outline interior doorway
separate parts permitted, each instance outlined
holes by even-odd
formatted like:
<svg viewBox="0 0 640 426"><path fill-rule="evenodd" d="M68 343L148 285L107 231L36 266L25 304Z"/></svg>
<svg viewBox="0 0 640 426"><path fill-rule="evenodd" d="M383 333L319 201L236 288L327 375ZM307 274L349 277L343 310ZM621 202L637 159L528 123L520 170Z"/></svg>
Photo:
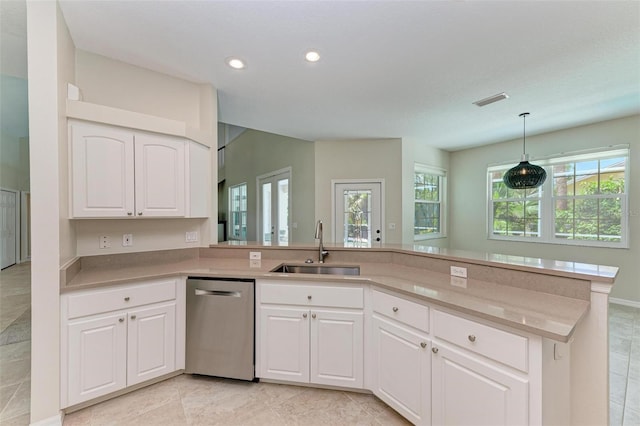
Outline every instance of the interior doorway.
<svg viewBox="0 0 640 426"><path fill-rule="evenodd" d="M279 170L257 177L258 197L258 234L260 242L275 245L288 245L290 236L291 176L291 168L288 168Z"/></svg>
<svg viewBox="0 0 640 426"><path fill-rule="evenodd" d="M19 192L7 189L0 189L0 269L4 269L17 263L19 258L19 248L20 248L18 236L19 222L18 208Z"/></svg>
<svg viewBox="0 0 640 426"><path fill-rule="evenodd" d="M343 181L333 180L332 184L333 222L332 236L335 243L342 243L346 247L380 247L384 241L383 227L384 219L383 180L369 180Z"/></svg>

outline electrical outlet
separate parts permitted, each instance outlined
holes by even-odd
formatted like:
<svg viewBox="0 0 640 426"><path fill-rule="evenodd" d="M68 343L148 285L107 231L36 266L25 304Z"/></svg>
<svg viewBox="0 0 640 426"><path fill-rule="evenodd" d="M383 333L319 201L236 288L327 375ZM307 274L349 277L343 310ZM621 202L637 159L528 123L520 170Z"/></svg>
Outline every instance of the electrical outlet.
<svg viewBox="0 0 640 426"><path fill-rule="evenodd" d="M110 238L109 236L100 236L99 239L99 248L102 249L109 248L111 247L111 243Z"/></svg>
<svg viewBox="0 0 640 426"><path fill-rule="evenodd" d="M456 277L467 278L467 268L455 266L450 266L451 275Z"/></svg>
<svg viewBox="0 0 640 426"><path fill-rule="evenodd" d="M189 243L190 242L197 242L198 240L198 231L190 231L185 233L185 242Z"/></svg>
<svg viewBox="0 0 640 426"><path fill-rule="evenodd" d="M261 260L261 252L250 252L249 255L249 259L252 260Z"/></svg>
<svg viewBox="0 0 640 426"><path fill-rule="evenodd" d="M123 234L122 239L122 246L125 247L133 246L133 234Z"/></svg>

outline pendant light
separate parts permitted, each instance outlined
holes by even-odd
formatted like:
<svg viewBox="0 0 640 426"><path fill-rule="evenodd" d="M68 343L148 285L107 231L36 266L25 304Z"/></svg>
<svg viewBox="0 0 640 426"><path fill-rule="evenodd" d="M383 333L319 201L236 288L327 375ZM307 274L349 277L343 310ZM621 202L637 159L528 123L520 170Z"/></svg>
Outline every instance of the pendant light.
<svg viewBox="0 0 640 426"><path fill-rule="evenodd" d="M521 162L516 166L508 170L503 177L503 181L508 188L515 189L530 189L539 187L546 181L546 172L542 167L528 163L528 154L526 154L526 118L529 114L528 112L519 114L520 117L523 117L523 153Z"/></svg>

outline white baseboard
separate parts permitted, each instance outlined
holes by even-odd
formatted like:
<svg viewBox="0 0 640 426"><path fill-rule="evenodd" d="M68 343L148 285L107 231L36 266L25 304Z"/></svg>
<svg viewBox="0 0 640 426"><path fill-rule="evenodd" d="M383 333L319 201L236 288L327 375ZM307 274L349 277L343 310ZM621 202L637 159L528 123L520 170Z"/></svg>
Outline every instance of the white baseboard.
<svg viewBox="0 0 640 426"><path fill-rule="evenodd" d="M35 422L30 423L30 426L62 426L63 422L64 414L63 412L60 412L56 415L48 418Z"/></svg>
<svg viewBox="0 0 640 426"><path fill-rule="evenodd" d="M612 303L620 305L628 306L640 309L640 302L625 299L615 298L609 298L609 302Z"/></svg>

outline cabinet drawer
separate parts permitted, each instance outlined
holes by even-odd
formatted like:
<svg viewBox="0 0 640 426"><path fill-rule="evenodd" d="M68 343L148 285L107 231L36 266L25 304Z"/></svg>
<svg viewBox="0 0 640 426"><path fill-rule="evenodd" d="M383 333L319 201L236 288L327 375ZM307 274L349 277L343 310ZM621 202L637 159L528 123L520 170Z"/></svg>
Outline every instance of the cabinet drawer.
<svg viewBox="0 0 640 426"><path fill-rule="evenodd" d="M528 338L514 334L469 320L434 310L433 325L434 336L460 346L464 348L525 372L528 372Z"/></svg>
<svg viewBox="0 0 640 426"><path fill-rule="evenodd" d="M394 296L373 290L373 310L376 312L423 331L429 332L429 307Z"/></svg>
<svg viewBox="0 0 640 426"><path fill-rule="evenodd" d="M170 279L171 280L158 281L142 284L113 288L98 289L69 294L67 306L67 318L70 319L98 313L124 309L128 309L132 307L176 299L176 279Z"/></svg>
<svg viewBox="0 0 640 426"><path fill-rule="evenodd" d="M343 308L363 308L363 288L332 286L319 286L272 284L261 284L260 303L311 306L342 307Z"/></svg>

